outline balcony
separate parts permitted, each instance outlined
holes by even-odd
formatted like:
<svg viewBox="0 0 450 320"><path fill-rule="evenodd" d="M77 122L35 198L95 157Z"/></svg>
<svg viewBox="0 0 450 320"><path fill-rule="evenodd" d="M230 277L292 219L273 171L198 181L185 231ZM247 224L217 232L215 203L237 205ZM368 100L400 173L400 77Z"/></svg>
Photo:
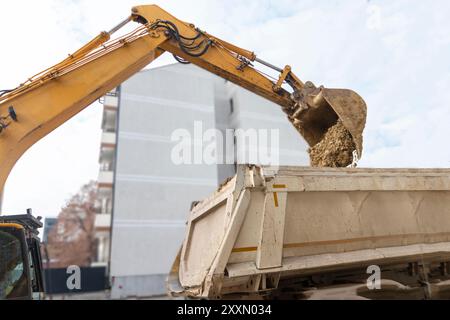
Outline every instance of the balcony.
<svg viewBox="0 0 450 320"><path fill-rule="evenodd" d="M102 140L101 141L102 145L104 145L111 146L116 145L116 135L115 133L107 132L103 132L102 136Z"/></svg>
<svg viewBox="0 0 450 320"><path fill-rule="evenodd" d="M117 117L117 113L107 109L105 109L103 113L102 129L104 132L111 133L115 133L116 131L116 125Z"/></svg>
<svg viewBox="0 0 450 320"><path fill-rule="evenodd" d="M102 144L99 159L100 167L100 171L114 171L115 157L115 147L116 146L103 143Z"/></svg>
<svg viewBox="0 0 450 320"><path fill-rule="evenodd" d="M96 202L96 209L95 209L98 214L111 214L112 212L112 189L110 188L98 188L98 192Z"/></svg>
<svg viewBox="0 0 450 320"><path fill-rule="evenodd" d="M108 230L111 226L111 214L98 214L96 215L95 224L95 228L98 229L103 229L108 228Z"/></svg>
<svg viewBox="0 0 450 320"><path fill-rule="evenodd" d="M117 109L118 105L118 97L116 96L112 96L108 95L104 97L103 102L104 106L108 108L115 109Z"/></svg>
<svg viewBox="0 0 450 320"><path fill-rule="evenodd" d="M98 183L100 187L111 186L113 185L114 181L114 175L113 171L101 171L99 174Z"/></svg>

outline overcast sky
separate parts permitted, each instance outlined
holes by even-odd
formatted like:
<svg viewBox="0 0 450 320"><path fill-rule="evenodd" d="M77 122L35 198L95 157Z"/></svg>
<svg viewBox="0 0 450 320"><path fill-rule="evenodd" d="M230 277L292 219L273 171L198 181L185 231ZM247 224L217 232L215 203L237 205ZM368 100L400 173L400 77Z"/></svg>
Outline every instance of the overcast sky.
<svg viewBox="0 0 450 320"><path fill-rule="evenodd" d="M366 150L360 165L367 167L450 167L450 125L450 2L446 0L421 1L417 0L293 0L159 1L153 1L182 20L193 22L202 29L236 44L254 51L262 58L281 66L289 63L302 79L331 87L352 88L366 100L369 110L364 146ZM61 60L103 30L108 30L127 16L136 1L122 0L49 0L3 1L0 13L0 30L2 42L0 65L0 90L14 87L31 75ZM36 214L55 217L67 199L78 190L81 185L97 177L102 108L97 102L34 146L18 163L11 174L5 189L3 213L14 214L23 213L26 208L33 208ZM172 62L169 57L164 57L156 65Z"/></svg>

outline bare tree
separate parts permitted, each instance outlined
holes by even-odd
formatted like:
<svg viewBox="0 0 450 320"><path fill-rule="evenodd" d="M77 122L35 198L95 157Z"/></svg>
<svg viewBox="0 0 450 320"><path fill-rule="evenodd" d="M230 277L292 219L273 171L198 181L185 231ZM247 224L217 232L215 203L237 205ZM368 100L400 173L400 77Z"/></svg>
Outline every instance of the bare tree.
<svg viewBox="0 0 450 320"><path fill-rule="evenodd" d="M71 265L86 266L90 266L96 254L96 245L94 229L96 210L95 206L97 197L97 186L96 182L92 181L82 187L77 194L72 197L62 209L58 217L57 222L49 234L48 239L48 249L50 261L51 268L64 268Z"/></svg>

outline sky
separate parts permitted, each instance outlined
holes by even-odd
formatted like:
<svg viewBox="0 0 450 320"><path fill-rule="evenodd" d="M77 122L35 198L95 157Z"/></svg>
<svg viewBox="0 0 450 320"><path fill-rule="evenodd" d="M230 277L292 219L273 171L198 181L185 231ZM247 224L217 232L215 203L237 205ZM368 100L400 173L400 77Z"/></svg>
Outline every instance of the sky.
<svg viewBox="0 0 450 320"><path fill-rule="evenodd" d="M260 58L279 66L289 64L300 78L331 88L349 88L359 93L368 104L368 120L364 138L364 154L359 166L367 167L450 167L450 125L450 2L446 0L421 1L417 0L245 0L190 0L152 1L182 20L194 23L211 34L257 53ZM140 2L124 0L19 0L3 1L0 13L0 30L2 41L0 65L0 89L8 89L16 86L30 76L64 58L102 31L110 29L129 15L131 7ZM19 214L31 207L38 216L56 216L66 201L84 184L97 178L102 110L100 103L95 103L32 147L17 163L6 184L2 214ZM173 62L171 57L165 56L151 66L158 66Z"/></svg>

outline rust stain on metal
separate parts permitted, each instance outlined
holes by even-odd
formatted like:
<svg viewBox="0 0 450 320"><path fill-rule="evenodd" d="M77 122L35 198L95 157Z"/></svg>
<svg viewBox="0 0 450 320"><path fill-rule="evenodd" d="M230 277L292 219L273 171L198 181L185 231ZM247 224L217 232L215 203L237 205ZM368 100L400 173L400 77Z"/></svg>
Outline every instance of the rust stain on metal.
<svg viewBox="0 0 450 320"><path fill-rule="evenodd" d="M257 251L258 248L256 247L246 247L242 248L236 248L231 251L234 253L239 253L248 252L252 252Z"/></svg>

